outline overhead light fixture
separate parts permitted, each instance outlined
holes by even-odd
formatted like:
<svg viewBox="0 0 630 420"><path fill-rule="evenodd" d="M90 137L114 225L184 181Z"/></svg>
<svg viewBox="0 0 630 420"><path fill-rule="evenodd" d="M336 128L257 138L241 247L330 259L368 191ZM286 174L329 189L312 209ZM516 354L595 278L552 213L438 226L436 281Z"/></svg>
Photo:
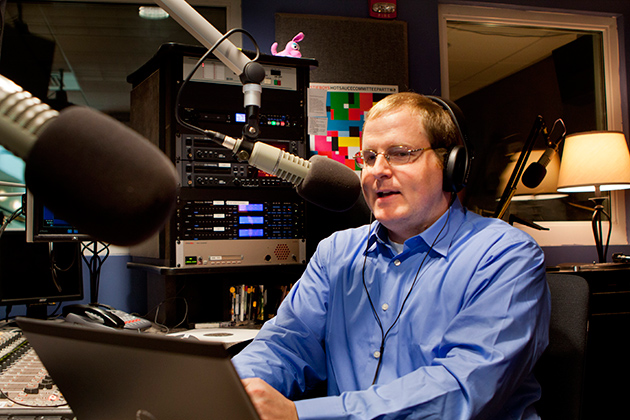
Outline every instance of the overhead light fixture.
<svg viewBox="0 0 630 420"><path fill-rule="evenodd" d="M166 11L159 7L155 6L139 6L139 17L150 20L158 20L165 19L169 17L169 15Z"/></svg>
<svg viewBox="0 0 630 420"><path fill-rule="evenodd" d="M606 262L606 256L611 230L611 225L608 231L608 238L604 248L602 226L602 216L606 217L610 224L610 216L605 212L603 204L606 199L600 192L605 191L630 189L630 154L625 136L622 132L608 131L593 131L573 134L566 137L562 157L558 179L558 191L564 193L595 192L595 197L589 199L595 203L592 219L593 232L600 264Z"/></svg>

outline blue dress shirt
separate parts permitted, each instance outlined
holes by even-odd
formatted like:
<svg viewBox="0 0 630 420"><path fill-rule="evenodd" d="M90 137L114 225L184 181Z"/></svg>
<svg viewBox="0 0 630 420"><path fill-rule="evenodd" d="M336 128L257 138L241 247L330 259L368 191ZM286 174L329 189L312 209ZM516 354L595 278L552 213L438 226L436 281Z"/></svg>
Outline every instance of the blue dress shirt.
<svg viewBox="0 0 630 420"><path fill-rule="evenodd" d="M550 298L546 282L543 252L530 236L497 219L484 218L466 210L457 199L449 211L424 232L407 240L401 253L396 255L389 243L386 230L379 222L335 233L321 242L302 276L279 308L277 316L265 324L255 340L232 360L241 377L259 377L295 402L299 419L462 419L483 418L506 419L539 419L532 404L540 397L540 388L531 371L548 342ZM322 382L327 386L327 396L301 399ZM384 333L394 324L386 337L384 351L380 354L382 335L377 321L381 321ZM380 357L382 365L376 383L372 384Z"/></svg>

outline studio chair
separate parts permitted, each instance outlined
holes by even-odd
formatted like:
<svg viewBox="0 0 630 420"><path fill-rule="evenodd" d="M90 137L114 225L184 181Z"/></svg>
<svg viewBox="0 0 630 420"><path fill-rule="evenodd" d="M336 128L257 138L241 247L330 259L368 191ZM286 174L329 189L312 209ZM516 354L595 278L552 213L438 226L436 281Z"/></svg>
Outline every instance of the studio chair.
<svg viewBox="0 0 630 420"><path fill-rule="evenodd" d="M542 396L536 407L542 420L581 420L587 342L588 334L589 306L589 286L585 279L576 275L570 274L548 273L547 278L551 294L551 314L549 336L549 344L535 368L535 375L542 387Z"/></svg>

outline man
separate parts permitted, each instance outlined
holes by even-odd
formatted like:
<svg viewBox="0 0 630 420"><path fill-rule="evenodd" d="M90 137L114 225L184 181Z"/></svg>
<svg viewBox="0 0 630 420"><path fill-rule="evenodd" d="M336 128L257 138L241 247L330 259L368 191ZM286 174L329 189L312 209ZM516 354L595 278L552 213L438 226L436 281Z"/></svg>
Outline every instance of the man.
<svg viewBox="0 0 630 420"><path fill-rule="evenodd" d="M483 218L464 209L453 191L443 186L444 158L457 140L453 121L440 105L418 94L402 93L386 97L373 107L366 119L358 162L363 165L361 177L364 196L377 221L368 226L337 232L321 242L299 281L280 307L277 316L264 326L254 341L233 359L247 391L262 419L370 419L374 418L455 419L485 418L498 419L538 419L533 404L540 396L540 388L531 371L547 344L550 305L542 251L529 236L497 219ZM327 386L326 396L310 398L309 393L323 383Z"/></svg>

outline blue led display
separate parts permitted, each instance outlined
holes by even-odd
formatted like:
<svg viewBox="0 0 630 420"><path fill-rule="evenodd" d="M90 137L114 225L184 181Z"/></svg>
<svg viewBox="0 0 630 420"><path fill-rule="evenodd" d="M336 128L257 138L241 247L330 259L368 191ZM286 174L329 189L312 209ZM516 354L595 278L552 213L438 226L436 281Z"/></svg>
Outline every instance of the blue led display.
<svg viewBox="0 0 630 420"><path fill-rule="evenodd" d="M250 212L263 211L263 204L243 204L238 206L238 211L241 212Z"/></svg>
<svg viewBox="0 0 630 420"><path fill-rule="evenodd" d="M264 217L260 216L239 216L239 223L242 224L263 224L264 222Z"/></svg>
<svg viewBox="0 0 630 420"><path fill-rule="evenodd" d="M244 238L258 237L262 237L263 235L263 229L239 229L239 237Z"/></svg>

